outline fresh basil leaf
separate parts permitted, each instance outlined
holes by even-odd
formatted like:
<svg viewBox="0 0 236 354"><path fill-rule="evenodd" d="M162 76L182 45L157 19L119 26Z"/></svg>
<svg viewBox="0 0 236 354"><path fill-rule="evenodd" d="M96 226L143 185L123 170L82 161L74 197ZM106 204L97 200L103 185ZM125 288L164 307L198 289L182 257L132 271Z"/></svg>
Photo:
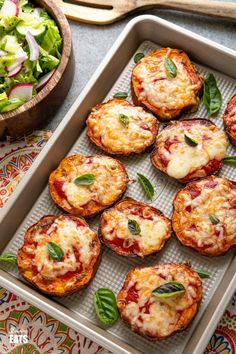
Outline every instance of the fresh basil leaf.
<svg viewBox="0 0 236 354"><path fill-rule="evenodd" d="M143 53L136 53L134 57L134 62L137 63L145 56Z"/></svg>
<svg viewBox="0 0 236 354"><path fill-rule="evenodd" d="M118 92L114 94L113 97L114 98L121 98L126 99L128 97L128 93L126 92Z"/></svg>
<svg viewBox="0 0 236 354"><path fill-rule="evenodd" d="M142 174L141 173L137 173L138 179L138 180L144 191L149 199L151 199L154 195L154 188L152 184L149 179Z"/></svg>
<svg viewBox="0 0 236 354"><path fill-rule="evenodd" d="M60 246L59 247L56 243L52 242L49 242L47 245L48 252L51 258L55 261L59 261L63 258L64 254L64 253Z"/></svg>
<svg viewBox="0 0 236 354"><path fill-rule="evenodd" d="M140 225L139 224L136 220L130 219L128 219L128 228L130 232L134 235L140 235L141 231Z"/></svg>
<svg viewBox="0 0 236 354"><path fill-rule="evenodd" d="M193 270L197 273L199 273L197 274L201 277L200 278L204 279L205 278L209 278L210 277L209 273L203 270L195 269Z"/></svg>
<svg viewBox="0 0 236 354"><path fill-rule="evenodd" d="M82 175L78 177L74 180L74 183L78 186L88 186L93 184L94 183L96 178L95 177L93 174L86 174Z"/></svg>
<svg viewBox="0 0 236 354"><path fill-rule="evenodd" d="M172 59L171 59L167 57L167 58L164 59L164 62L166 73L168 77L175 78L177 75L177 68L175 64Z"/></svg>
<svg viewBox="0 0 236 354"><path fill-rule="evenodd" d="M0 257L0 261L8 262L9 263L16 264L17 262L17 255L12 253L4 253L6 254L2 254Z"/></svg>
<svg viewBox="0 0 236 354"><path fill-rule="evenodd" d="M198 142L185 134L184 135L185 141L189 146L194 147L198 145Z"/></svg>
<svg viewBox="0 0 236 354"><path fill-rule="evenodd" d="M220 221L216 215L212 214L208 216L210 217L209 218L211 222L213 225L217 225Z"/></svg>
<svg viewBox="0 0 236 354"><path fill-rule="evenodd" d="M116 303L116 298L114 294L110 289L104 288L99 288L95 293L93 298L93 302L94 306L97 316L102 323L109 326L113 325L118 319L119 318L119 314Z"/></svg>
<svg viewBox="0 0 236 354"><path fill-rule="evenodd" d="M203 101L206 108L209 116L211 116L219 112L220 109L222 104L222 98L221 93L218 87L217 86L216 80L213 74L209 74L207 78L204 81L204 86Z"/></svg>
<svg viewBox="0 0 236 354"><path fill-rule="evenodd" d="M160 286L154 290L152 292L153 295L157 297L162 299L163 298L165 299L177 296L178 295L182 294L185 292L185 288L181 283L175 282L169 282Z"/></svg>
<svg viewBox="0 0 236 354"><path fill-rule="evenodd" d="M129 123L129 117L127 115L123 114L119 114L119 119L122 124L126 127L128 127Z"/></svg>
<svg viewBox="0 0 236 354"><path fill-rule="evenodd" d="M226 156L223 160L223 163L226 164L234 166L236 166L236 156L228 156L227 158Z"/></svg>

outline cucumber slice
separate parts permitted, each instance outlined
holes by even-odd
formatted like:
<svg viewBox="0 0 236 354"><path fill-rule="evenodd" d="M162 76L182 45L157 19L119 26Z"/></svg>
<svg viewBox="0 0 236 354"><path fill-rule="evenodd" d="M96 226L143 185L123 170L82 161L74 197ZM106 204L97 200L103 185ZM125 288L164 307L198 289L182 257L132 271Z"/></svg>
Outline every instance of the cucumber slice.
<svg viewBox="0 0 236 354"><path fill-rule="evenodd" d="M46 31L46 27L45 26L41 24L32 26L33 25L28 25L24 23L19 23L16 27L16 31L22 36L24 36L29 32L36 38L42 35Z"/></svg>
<svg viewBox="0 0 236 354"><path fill-rule="evenodd" d="M0 113L4 113L8 112L17 108L23 104L25 103L25 101L21 99L11 99L13 100L9 100L1 105L0 103Z"/></svg>
<svg viewBox="0 0 236 354"><path fill-rule="evenodd" d="M1 114L2 110L6 105L7 107L7 105L9 101L8 100L4 100L0 102L0 112Z"/></svg>

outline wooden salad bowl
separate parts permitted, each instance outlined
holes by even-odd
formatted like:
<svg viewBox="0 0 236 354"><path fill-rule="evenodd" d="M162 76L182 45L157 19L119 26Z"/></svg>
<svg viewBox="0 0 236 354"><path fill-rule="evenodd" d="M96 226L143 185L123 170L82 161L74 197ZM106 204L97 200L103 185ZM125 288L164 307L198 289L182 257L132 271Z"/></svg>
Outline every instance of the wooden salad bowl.
<svg viewBox="0 0 236 354"><path fill-rule="evenodd" d="M40 92L29 101L25 103L21 106L9 112L0 114L0 139L5 133L13 137L19 136L31 131L36 128L40 127L44 121L50 117L57 110L64 100L71 86L73 80L75 63L74 62L73 50L71 37L71 33L68 21L63 13L53 0L37 0L32 2L36 3L37 5L46 9L56 22L59 28L63 41L63 46L62 55L60 63L52 77L46 85L42 88Z"/></svg>

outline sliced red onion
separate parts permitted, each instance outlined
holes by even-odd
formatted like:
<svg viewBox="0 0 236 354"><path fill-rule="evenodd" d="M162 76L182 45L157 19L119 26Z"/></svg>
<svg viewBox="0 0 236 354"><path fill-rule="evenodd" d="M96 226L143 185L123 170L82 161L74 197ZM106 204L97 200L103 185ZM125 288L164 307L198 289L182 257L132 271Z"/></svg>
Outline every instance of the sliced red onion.
<svg viewBox="0 0 236 354"><path fill-rule="evenodd" d="M32 97L33 91L33 84L20 84L16 85L10 90L9 97L10 101L12 99L18 98L16 99L21 99L25 101L29 101Z"/></svg>
<svg viewBox="0 0 236 354"><path fill-rule="evenodd" d="M30 59L31 61L35 61L38 60L39 56L39 48L37 43L34 37L30 32L27 32L26 36L26 40L29 46L30 52Z"/></svg>

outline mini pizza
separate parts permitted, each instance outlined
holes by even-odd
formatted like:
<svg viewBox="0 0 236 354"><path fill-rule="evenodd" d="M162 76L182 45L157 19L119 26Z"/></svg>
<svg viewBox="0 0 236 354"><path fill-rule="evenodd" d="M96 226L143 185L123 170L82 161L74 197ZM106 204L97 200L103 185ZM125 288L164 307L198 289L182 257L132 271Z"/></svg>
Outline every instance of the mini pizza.
<svg viewBox="0 0 236 354"><path fill-rule="evenodd" d="M125 256L136 256L144 257L150 254L160 251L163 247L165 243L171 236L171 224L169 219L162 214L162 212L155 208L130 198L126 198L117 204L112 208L105 211L101 216L99 233L104 243L110 248L120 255Z"/></svg>
<svg viewBox="0 0 236 354"><path fill-rule="evenodd" d="M197 273L192 270L190 266L183 264L167 263L154 266L134 269L129 272L125 280L123 287L118 294L117 299L117 305L123 320L133 331L153 341L157 341L165 339L174 334L185 329L197 313L199 303L202 297L202 283Z"/></svg>
<svg viewBox="0 0 236 354"><path fill-rule="evenodd" d="M226 136L215 124L208 120L204 119L185 119L187 120L178 121L169 123L161 132L157 137L154 150L151 158L152 162L155 167L169 176L178 180L183 183L186 183L192 180L214 174L218 172L222 165L222 160L226 154L226 150L228 145Z"/></svg>
<svg viewBox="0 0 236 354"><path fill-rule="evenodd" d="M236 93L230 100L228 103L227 107L224 114L224 123L226 132L233 145L236 146Z"/></svg>
<svg viewBox="0 0 236 354"><path fill-rule="evenodd" d="M69 213L86 217L91 217L114 203L121 198L127 187L128 181L128 176L124 166L121 162L110 157L98 155L92 156L73 155L62 160L58 168L51 173L49 180L49 188L52 199L60 208Z"/></svg>
<svg viewBox="0 0 236 354"><path fill-rule="evenodd" d="M203 80L185 52L181 50L168 48L163 48L153 52L139 61L133 70L131 82L133 95L135 103L143 105L156 115L159 120L166 121L178 118L184 110L189 110L196 111L199 104L200 98L202 91Z"/></svg>
<svg viewBox="0 0 236 354"><path fill-rule="evenodd" d="M128 155L132 153L141 153L154 143L158 128L158 121L152 114L145 112L142 107L136 107L124 99L110 99L108 102L96 105L93 109L87 120L87 128L88 126L87 134L91 142L95 144L99 148L108 153L113 154Z"/></svg>
<svg viewBox="0 0 236 354"><path fill-rule="evenodd" d="M188 246L202 254L208 256L216 256L224 254L232 246L236 244L236 183L227 179L214 176L209 177L195 182L190 183L184 188L178 192L174 200L174 211L172 221L173 228L176 235L179 240L184 246Z"/></svg>
<svg viewBox="0 0 236 354"><path fill-rule="evenodd" d="M92 231L84 220L78 217L67 215L59 216L45 216L29 228L25 234L23 247L18 252L17 262L19 271L24 278L46 294L58 296L63 296L76 291L86 286L94 276L100 260L101 247L99 239L96 233Z"/></svg>

